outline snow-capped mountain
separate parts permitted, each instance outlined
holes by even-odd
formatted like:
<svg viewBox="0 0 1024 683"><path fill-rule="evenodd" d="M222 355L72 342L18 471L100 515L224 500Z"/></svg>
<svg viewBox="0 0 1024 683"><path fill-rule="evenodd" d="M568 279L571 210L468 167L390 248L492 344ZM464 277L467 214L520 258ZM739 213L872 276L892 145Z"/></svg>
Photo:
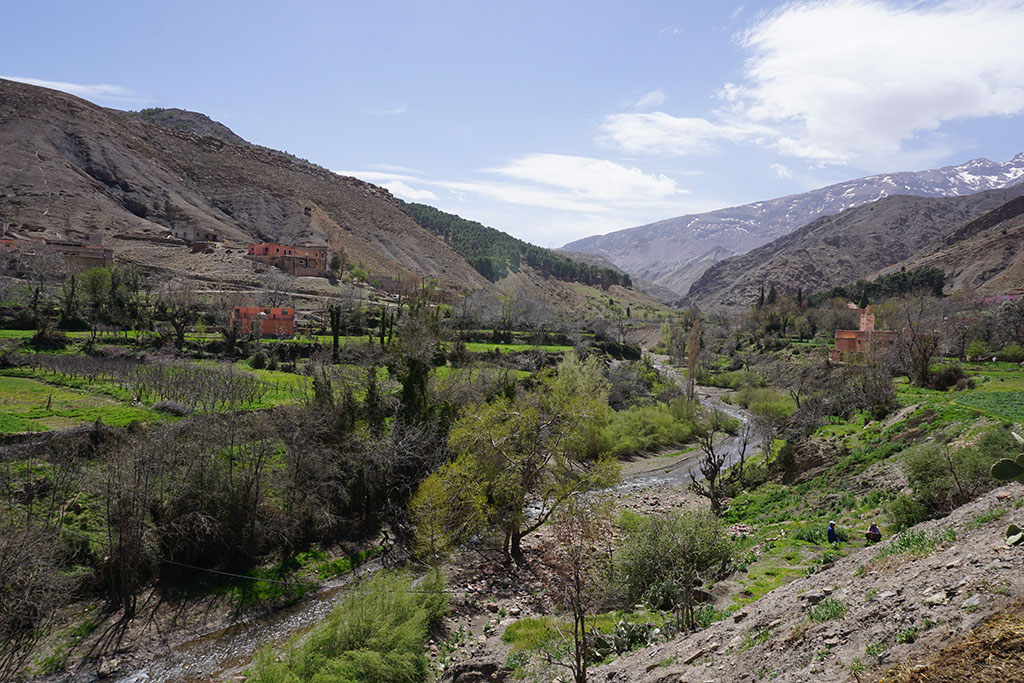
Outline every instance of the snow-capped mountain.
<svg viewBox="0 0 1024 683"><path fill-rule="evenodd" d="M569 243L565 249L602 255L630 274L647 279L685 295L691 284L715 262L730 255L741 254L789 233L817 218L894 195L929 197L952 197L1005 187L1024 181L1024 152L1003 163L980 158L959 165L924 171L881 174L848 181L803 193L700 214L687 215Z"/></svg>

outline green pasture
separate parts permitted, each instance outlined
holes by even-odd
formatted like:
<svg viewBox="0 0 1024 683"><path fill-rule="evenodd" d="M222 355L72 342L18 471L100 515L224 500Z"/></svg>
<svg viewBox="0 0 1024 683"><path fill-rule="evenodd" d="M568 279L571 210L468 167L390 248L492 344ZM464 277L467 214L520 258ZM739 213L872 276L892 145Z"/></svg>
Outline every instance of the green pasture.
<svg viewBox="0 0 1024 683"><path fill-rule="evenodd" d="M143 407L133 406L101 394L77 389L49 384L32 378L5 375L0 377L0 432L42 431L72 427L102 419L107 424L114 426L125 426L135 421L150 421L168 419L164 415Z"/></svg>

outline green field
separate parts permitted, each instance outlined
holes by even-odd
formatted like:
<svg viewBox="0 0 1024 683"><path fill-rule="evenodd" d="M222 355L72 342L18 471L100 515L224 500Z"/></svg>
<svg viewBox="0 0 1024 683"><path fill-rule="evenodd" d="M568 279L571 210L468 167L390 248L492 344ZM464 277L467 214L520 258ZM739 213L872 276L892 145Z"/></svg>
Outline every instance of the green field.
<svg viewBox="0 0 1024 683"><path fill-rule="evenodd" d="M134 421L165 420L166 416L143 407L133 406L100 394L64 387L56 386L26 377L0 376L0 432L41 431L71 427L101 419L107 424L114 426L125 426Z"/></svg>

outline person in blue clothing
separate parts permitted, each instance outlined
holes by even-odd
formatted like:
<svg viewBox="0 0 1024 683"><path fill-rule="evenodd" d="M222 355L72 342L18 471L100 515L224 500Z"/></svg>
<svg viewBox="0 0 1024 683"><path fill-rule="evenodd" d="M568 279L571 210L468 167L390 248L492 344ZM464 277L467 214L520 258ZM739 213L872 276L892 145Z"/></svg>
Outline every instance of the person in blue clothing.
<svg viewBox="0 0 1024 683"><path fill-rule="evenodd" d="M827 538L829 543L839 543L840 541L836 530L834 521L830 521L828 525L827 532Z"/></svg>

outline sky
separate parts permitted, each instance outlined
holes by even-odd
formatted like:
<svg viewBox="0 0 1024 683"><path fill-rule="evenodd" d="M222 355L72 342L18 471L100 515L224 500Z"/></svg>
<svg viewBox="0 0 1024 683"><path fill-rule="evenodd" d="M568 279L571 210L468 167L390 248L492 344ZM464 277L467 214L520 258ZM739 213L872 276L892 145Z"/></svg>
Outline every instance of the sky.
<svg viewBox="0 0 1024 683"><path fill-rule="evenodd" d="M430 204L546 247L662 219L787 195L874 173L927 169L982 157L1005 162L1024 148L1024 0L962 0L951 2L876 0L819 0L794 2L591 0L493 2L436 0L243 2L178 0L172 3L103 1L0 0L0 76L63 90L101 105L122 109L177 107L205 113L250 141L297 155L332 170L382 185L402 199Z"/></svg>

